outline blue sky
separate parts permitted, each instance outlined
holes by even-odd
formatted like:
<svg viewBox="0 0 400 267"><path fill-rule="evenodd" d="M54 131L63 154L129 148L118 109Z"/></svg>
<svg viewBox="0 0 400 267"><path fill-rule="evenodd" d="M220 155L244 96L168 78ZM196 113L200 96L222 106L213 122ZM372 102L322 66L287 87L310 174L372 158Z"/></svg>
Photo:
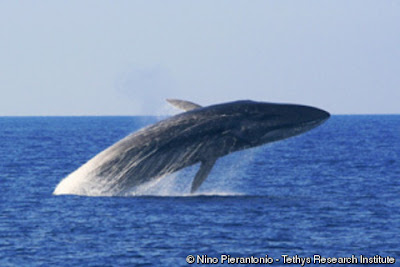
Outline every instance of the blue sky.
<svg viewBox="0 0 400 267"><path fill-rule="evenodd" d="M309 104L325 109L335 114L384 113L400 113L400 1L212 1L0 1L0 115L126 115L159 114L163 112L165 97L185 99L204 105L240 99L250 99L259 101Z"/></svg>

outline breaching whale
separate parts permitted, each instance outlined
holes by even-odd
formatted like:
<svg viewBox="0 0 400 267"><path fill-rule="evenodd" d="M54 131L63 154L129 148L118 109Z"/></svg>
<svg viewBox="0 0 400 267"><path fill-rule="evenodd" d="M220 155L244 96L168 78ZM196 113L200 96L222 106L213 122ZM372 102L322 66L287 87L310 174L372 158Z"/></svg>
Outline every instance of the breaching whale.
<svg viewBox="0 0 400 267"><path fill-rule="evenodd" d="M97 155L68 176L56 187L54 194L103 195L124 195L137 186L200 162L200 168L195 176L191 186L191 193L195 192L206 179L217 159L233 152L288 138L305 132L318 126L330 117L329 113L320 109L303 105L268 103L245 100L220 104L204 107L188 101L168 99L169 103L185 111L144 128L126 137Z"/></svg>

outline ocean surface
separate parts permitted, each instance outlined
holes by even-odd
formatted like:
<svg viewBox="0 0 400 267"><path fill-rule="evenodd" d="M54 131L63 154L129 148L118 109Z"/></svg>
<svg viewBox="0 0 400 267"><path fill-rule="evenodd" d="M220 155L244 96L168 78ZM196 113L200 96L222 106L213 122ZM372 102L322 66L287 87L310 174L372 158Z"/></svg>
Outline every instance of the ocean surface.
<svg viewBox="0 0 400 267"><path fill-rule="evenodd" d="M191 254L198 263L201 257L217 260L219 265L232 265L221 261L222 254L237 257L274 258L273 266L285 266L282 255L314 259L314 254L325 258L391 256L400 264L400 115L333 116L323 125L303 135L253 149L232 154L219 160L196 195L189 195L191 182L199 166L194 166L169 176L132 197L92 197L68 195L56 196L52 194L58 183L70 173L101 151L130 133L156 121L157 117L0 117L0 266L189 266L187 256Z"/></svg>

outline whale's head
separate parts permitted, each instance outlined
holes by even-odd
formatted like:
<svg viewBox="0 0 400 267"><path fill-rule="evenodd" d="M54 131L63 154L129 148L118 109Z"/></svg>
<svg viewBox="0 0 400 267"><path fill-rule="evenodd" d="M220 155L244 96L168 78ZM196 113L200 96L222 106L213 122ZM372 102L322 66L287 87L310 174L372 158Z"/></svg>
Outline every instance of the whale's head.
<svg viewBox="0 0 400 267"><path fill-rule="evenodd" d="M232 126L232 133L238 140L242 142L242 146L251 147L261 145L266 143L284 139L306 132L320 125L330 117L329 113L323 110L313 107L301 105L289 104L282 104L247 101L239 101L233 103L231 111L235 118L236 123Z"/></svg>

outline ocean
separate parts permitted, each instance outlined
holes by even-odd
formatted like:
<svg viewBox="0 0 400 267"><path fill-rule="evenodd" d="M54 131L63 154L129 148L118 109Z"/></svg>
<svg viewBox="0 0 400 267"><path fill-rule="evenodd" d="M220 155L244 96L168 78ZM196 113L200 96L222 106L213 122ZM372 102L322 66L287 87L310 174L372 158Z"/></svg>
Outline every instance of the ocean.
<svg viewBox="0 0 400 267"><path fill-rule="evenodd" d="M332 261L353 257L359 262L363 257L370 261L396 260L396 266L400 261L400 115L333 116L323 125L300 136L232 154L218 160L210 175L195 195L189 195L190 184L199 166L193 166L156 182L136 195L129 197L94 197L51 194L61 180L98 153L130 133L156 121L157 117L0 117L0 266L190 266L189 262L194 261L194 265L231 265L248 260L256 263L267 258L265 265L283 266L290 265L319 265L324 259ZM349 262L339 266L350 266Z"/></svg>

